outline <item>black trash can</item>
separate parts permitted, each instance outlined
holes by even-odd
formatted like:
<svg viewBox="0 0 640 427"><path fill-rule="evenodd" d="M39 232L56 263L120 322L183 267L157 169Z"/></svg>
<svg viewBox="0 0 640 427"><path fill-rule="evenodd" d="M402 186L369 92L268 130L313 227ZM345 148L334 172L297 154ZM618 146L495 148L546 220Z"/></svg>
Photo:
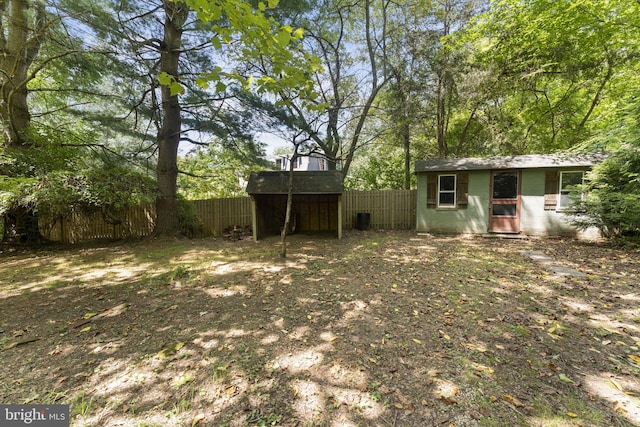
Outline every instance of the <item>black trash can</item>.
<svg viewBox="0 0 640 427"><path fill-rule="evenodd" d="M370 226L370 213L357 213L357 221L356 228L359 230L364 231L369 230Z"/></svg>

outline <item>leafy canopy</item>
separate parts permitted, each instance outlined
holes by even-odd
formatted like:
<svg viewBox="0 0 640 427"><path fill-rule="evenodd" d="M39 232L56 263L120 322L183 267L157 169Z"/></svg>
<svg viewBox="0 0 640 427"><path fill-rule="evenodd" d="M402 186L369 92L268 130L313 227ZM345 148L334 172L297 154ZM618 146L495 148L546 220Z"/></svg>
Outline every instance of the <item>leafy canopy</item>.
<svg viewBox="0 0 640 427"><path fill-rule="evenodd" d="M270 73L253 74L249 70L242 73L236 70L230 70L217 65L197 78L197 83L201 86L207 88L214 84L217 92L223 92L230 81L240 82L245 89L254 89L259 93L281 94L284 89L295 89L300 97L310 102L316 98L310 78L310 73L319 67L317 59L298 48L303 36L303 29L278 24L274 18L266 15L267 8L275 8L278 4L278 0L269 0L266 4L260 0L255 9L250 3L239 0L185 0L186 4L194 10L198 19L205 23L209 24L214 35L211 39L212 46L219 50L225 46L238 45L236 59L246 60L267 57L270 63ZM164 74L159 77L161 83L170 87L173 95L182 93L182 85L170 76ZM287 102L281 98L278 103Z"/></svg>
<svg viewBox="0 0 640 427"><path fill-rule="evenodd" d="M585 196L576 197L569 211L574 215L573 221L579 228L598 227L605 236L616 237L632 235L640 236L640 100L632 96L633 100L629 108L619 112L619 120L612 125L610 129L599 138L588 143L593 148L604 148L611 151L611 155L601 164L596 166L588 175L585 183L579 191Z"/></svg>
<svg viewBox="0 0 640 427"><path fill-rule="evenodd" d="M0 148L0 215L4 215L17 207L23 207L52 219L65 216L77 211L90 212L101 212L110 217L117 217L126 207L152 202L156 196L155 184L154 180L134 167L114 152L92 150L69 142L94 136L92 132L86 131L81 136L77 132L53 130L49 127L35 127L30 128L29 144L19 148Z"/></svg>

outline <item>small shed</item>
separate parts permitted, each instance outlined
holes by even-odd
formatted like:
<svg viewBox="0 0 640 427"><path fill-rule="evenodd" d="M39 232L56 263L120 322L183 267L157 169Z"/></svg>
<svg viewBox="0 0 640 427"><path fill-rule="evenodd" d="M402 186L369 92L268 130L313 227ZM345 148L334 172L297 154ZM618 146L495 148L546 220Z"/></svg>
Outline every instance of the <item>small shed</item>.
<svg viewBox="0 0 640 427"><path fill-rule="evenodd" d="M570 202L569 194L572 187L582 183L585 172L606 158L605 154L586 154L578 155L556 154L499 157L422 160L415 163L417 178L417 210L416 227L418 232L465 234L503 233L535 235L567 235L579 237L591 237L595 231L591 230L584 236L580 236L575 228L571 226L565 211Z"/></svg>
<svg viewBox="0 0 640 427"><path fill-rule="evenodd" d="M342 198L343 188L342 171L293 171L293 186L292 223L296 225L294 232L315 233L334 233L339 240L342 236ZM252 198L252 216L253 236L255 241L270 235L279 235L284 224L290 172L286 171L264 171L253 172L250 176L246 191Z"/></svg>

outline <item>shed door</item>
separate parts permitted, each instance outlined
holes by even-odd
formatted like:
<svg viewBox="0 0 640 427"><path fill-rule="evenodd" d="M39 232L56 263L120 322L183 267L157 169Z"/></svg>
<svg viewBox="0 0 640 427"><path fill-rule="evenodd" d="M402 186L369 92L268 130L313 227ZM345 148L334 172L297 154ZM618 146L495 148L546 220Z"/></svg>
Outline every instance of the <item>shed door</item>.
<svg viewBox="0 0 640 427"><path fill-rule="evenodd" d="M499 233L516 233L520 232L520 203L521 175L520 171L493 171L491 181L490 219L489 224L489 231Z"/></svg>

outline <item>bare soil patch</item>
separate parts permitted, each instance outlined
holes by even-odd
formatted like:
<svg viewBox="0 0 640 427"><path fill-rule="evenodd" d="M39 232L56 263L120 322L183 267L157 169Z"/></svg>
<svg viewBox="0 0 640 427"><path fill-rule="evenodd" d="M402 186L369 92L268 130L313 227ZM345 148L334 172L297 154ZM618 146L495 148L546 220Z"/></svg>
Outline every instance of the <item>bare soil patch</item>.
<svg viewBox="0 0 640 427"><path fill-rule="evenodd" d="M0 262L0 403L71 403L74 426L516 426L640 426L640 252L594 243L544 239L520 240L418 236L409 232L347 232L343 240L310 236L291 236L286 260L279 259L277 241L151 241L1 255ZM587 277L559 276L518 251L540 251Z"/></svg>

